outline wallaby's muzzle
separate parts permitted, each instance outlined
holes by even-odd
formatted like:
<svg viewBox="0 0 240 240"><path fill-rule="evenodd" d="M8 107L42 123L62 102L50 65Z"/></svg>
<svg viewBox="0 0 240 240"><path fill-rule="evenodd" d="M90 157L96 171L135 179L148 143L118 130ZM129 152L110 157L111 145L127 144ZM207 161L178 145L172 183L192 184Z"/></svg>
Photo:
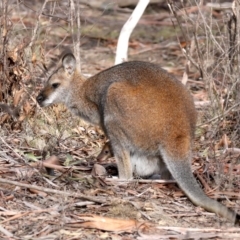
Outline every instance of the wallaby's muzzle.
<svg viewBox="0 0 240 240"><path fill-rule="evenodd" d="M42 103L44 99L44 96L40 93L37 97L36 99L39 105L42 106Z"/></svg>
<svg viewBox="0 0 240 240"><path fill-rule="evenodd" d="M47 98L48 100L48 96L45 95L43 91L41 91L39 95L38 95L36 99L38 103L41 107L45 107L49 105L51 104L49 102L48 104Z"/></svg>

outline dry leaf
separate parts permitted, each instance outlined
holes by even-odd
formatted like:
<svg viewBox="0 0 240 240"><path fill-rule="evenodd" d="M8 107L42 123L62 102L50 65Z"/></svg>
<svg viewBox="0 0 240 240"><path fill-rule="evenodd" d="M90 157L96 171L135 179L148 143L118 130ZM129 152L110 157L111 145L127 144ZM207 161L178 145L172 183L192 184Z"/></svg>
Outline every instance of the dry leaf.
<svg viewBox="0 0 240 240"><path fill-rule="evenodd" d="M27 115L29 115L30 111L31 113L32 108L29 102L27 101L26 101L23 107L24 113Z"/></svg>
<svg viewBox="0 0 240 240"><path fill-rule="evenodd" d="M231 146L231 142L230 140L226 134L224 134L220 140L218 140L220 141L216 143L215 148L214 146L215 151L219 150L221 148L227 149L230 144Z"/></svg>
<svg viewBox="0 0 240 240"><path fill-rule="evenodd" d="M107 172L105 168L101 165L97 164L94 164L93 169L92 167L92 171L91 173L93 177L103 176L107 176Z"/></svg>
<svg viewBox="0 0 240 240"><path fill-rule="evenodd" d="M48 195L46 193L35 189L29 188L29 190L30 192L38 195L42 197L46 197Z"/></svg>
<svg viewBox="0 0 240 240"><path fill-rule="evenodd" d="M118 232L133 232L137 231L137 229L142 223L135 220L123 219L117 219L105 217L103 217L95 215L79 215L79 218L85 222L79 223L78 224L79 226L85 228L94 228L107 231Z"/></svg>
<svg viewBox="0 0 240 240"><path fill-rule="evenodd" d="M54 169L59 171L62 172L66 172L67 170L65 167L61 166L61 164L59 158L58 158L54 155L50 157L43 161L39 161L37 162L31 163L31 167L32 166L36 168L41 169L42 167L50 169Z"/></svg>
<svg viewBox="0 0 240 240"><path fill-rule="evenodd" d="M19 103L23 92L25 90L21 89L20 90L16 90L14 93L13 101L13 105L16 107Z"/></svg>

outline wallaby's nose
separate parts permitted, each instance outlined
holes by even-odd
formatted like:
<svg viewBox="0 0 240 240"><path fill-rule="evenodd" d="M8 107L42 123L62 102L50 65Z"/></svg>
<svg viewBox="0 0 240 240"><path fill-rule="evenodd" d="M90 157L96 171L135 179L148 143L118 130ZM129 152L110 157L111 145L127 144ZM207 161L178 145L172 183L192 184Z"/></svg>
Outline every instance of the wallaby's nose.
<svg viewBox="0 0 240 240"><path fill-rule="evenodd" d="M41 104L43 100L43 95L41 94L39 94L36 99L39 104Z"/></svg>

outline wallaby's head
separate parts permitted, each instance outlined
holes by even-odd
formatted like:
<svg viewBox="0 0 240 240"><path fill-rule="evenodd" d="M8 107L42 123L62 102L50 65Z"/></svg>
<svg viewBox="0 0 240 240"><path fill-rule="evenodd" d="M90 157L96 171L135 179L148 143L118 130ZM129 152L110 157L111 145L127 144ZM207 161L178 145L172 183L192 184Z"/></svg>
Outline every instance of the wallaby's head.
<svg viewBox="0 0 240 240"><path fill-rule="evenodd" d="M106 142L102 150L98 156L97 155L97 160L100 162L107 160L109 158L113 157L113 153L112 148L110 144L110 142Z"/></svg>
<svg viewBox="0 0 240 240"><path fill-rule="evenodd" d="M44 88L37 97L37 101L39 105L43 107L48 106L55 103L67 103L70 94L71 83L74 78L74 77L76 70L76 60L72 53L67 53L69 54L64 55L59 65L56 69L50 76Z"/></svg>

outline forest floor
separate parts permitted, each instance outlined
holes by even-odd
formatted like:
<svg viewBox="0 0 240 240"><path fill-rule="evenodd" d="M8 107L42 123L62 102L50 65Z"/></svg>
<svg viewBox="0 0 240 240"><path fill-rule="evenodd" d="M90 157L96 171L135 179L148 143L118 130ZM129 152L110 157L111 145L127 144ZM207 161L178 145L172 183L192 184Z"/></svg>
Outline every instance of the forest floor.
<svg viewBox="0 0 240 240"><path fill-rule="evenodd" d="M114 166L108 169L109 178L96 176L99 170L97 163L106 167L114 163L114 158L98 163L96 158L105 143L106 139L101 130L84 122L71 114L60 104L43 110L37 105L35 99L46 78L37 63L42 62L48 66L50 60L56 62L62 47L56 47L56 42L71 47L71 39L60 27L56 30L46 31L44 40L39 38L39 46L44 49L46 60L39 57L31 70L27 73L19 67L21 63L13 61L15 78L16 91L12 91L11 100L7 101L2 97L1 101L21 106L20 116L11 115L11 109L0 112L0 239L49 239L126 239L240 239L240 229L234 227L232 223L218 216L192 204L176 184L170 181L136 179L131 181L119 181L116 176ZM235 126L240 124L235 115L230 111L228 121L216 118L208 103L209 99L206 83L201 79L199 71L192 67L189 71L187 85L193 95L199 115L198 124L193 150L192 171L208 196L217 199L227 206L239 212L240 166L240 153L236 151L226 151L226 144L238 150L240 145ZM184 73L187 60L179 47L187 44L180 33L180 28L172 25L172 17L164 3L150 5L131 36L129 47L129 60L141 60L157 63L181 81ZM100 7L83 5L81 11L81 68L84 75L89 76L114 65L117 39L120 30L132 11L128 8L111 8L105 11ZM20 23L27 27L23 30L16 27L14 38L8 40L9 48L24 52L24 41L19 45L19 34L35 24L36 13L27 7L31 1L25 1L26 5L15 7L8 15L15 27ZM29 100L21 100L24 91ZM222 14L217 11L215 17L221 19ZM40 7L41 1L36 2ZM37 4L31 7L36 9Z"/></svg>

